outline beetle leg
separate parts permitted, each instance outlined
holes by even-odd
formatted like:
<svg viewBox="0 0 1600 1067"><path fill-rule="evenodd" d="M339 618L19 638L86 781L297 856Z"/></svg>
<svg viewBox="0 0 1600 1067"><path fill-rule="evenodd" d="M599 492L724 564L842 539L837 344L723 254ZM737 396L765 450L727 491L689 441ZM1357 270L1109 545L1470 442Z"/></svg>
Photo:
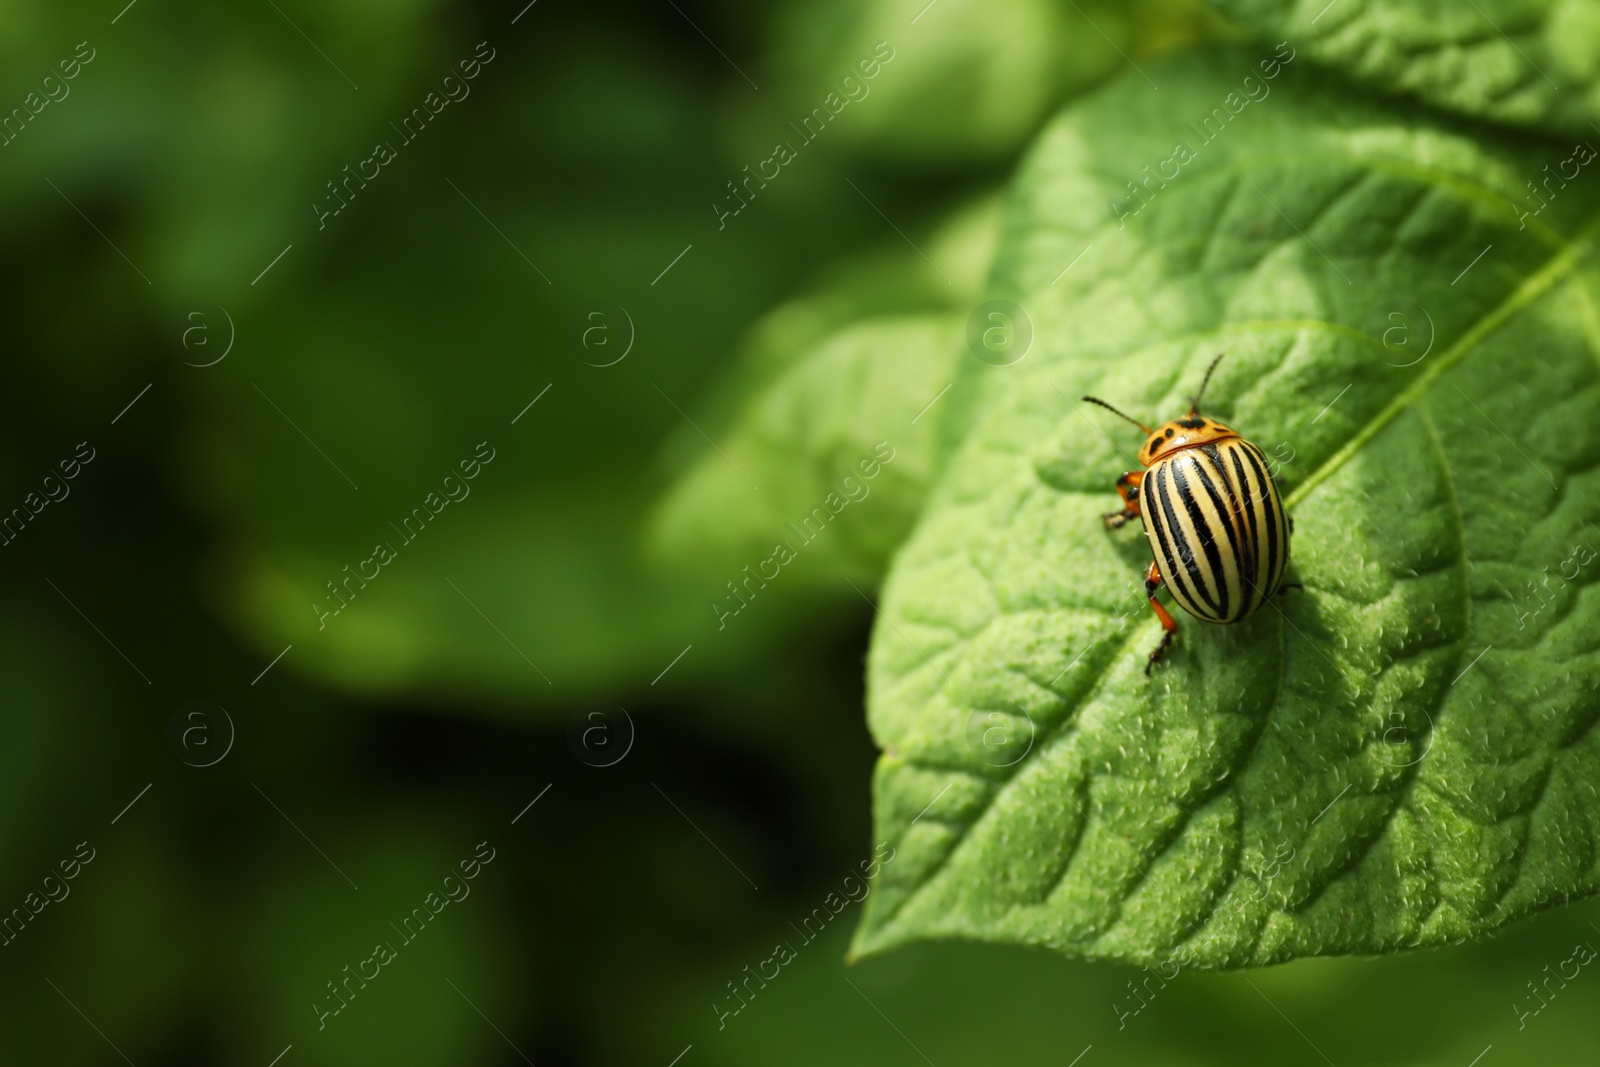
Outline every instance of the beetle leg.
<svg viewBox="0 0 1600 1067"><path fill-rule="evenodd" d="M1151 668L1162 656L1170 644L1177 629L1177 624L1171 615L1155 598L1155 593L1164 580L1156 563L1153 559L1146 573L1145 586L1150 605L1160 621L1164 631L1163 638L1156 648L1150 653L1145 671L1148 677Z"/></svg>
<svg viewBox="0 0 1600 1067"><path fill-rule="evenodd" d="M1110 513L1104 516L1107 527L1112 529L1119 528L1131 519L1140 518L1139 501L1139 487L1145 474L1144 471L1122 473L1116 484L1117 491L1124 503L1124 508L1117 512Z"/></svg>
<svg viewBox="0 0 1600 1067"><path fill-rule="evenodd" d="M1288 582L1280 585L1275 595L1281 595L1292 589L1299 589L1303 591L1304 587L1302 583L1294 582Z"/></svg>
<svg viewBox="0 0 1600 1067"><path fill-rule="evenodd" d="M1287 515L1286 513L1285 517L1287 521L1288 531L1291 535L1294 533L1294 521L1292 515Z"/></svg>

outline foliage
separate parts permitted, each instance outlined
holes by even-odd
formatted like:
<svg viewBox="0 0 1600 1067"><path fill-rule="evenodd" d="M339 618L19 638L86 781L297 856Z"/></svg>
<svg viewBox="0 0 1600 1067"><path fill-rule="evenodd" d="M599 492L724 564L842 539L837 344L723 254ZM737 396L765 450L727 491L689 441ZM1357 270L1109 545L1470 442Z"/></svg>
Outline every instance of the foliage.
<svg viewBox="0 0 1600 1067"><path fill-rule="evenodd" d="M1216 6L1265 41L1290 39L1308 55L1370 85L1408 96L1448 111L1520 127L1588 138L1600 113L1600 8L1583 0L1478 0L1465 4L1395 0L1332 3L1303 0L1216 0Z"/></svg>
<svg viewBox="0 0 1600 1067"><path fill-rule="evenodd" d="M1592 198L1563 197L1524 229L1509 198L1556 153L1550 147L1410 121L1292 65L1211 140L1184 123L1199 105L1237 93L1254 52L1201 55L1150 69L1162 93L1133 78L1067 111L1037 144L1017 183L996 271L996 292L1022 304L1040 326L1036 359L966 377L980 413L890 575L869 669L870 723L885 752L876 779L879 837L900 842L908 860L889 871L857 941L863 952L922 936L963 936L1048 945L1083 955L1150 962L1180 947L1204 966L1259 964L1319 953L1377 952L1468 937L1597 888L1593 803L1597 604L1587 522L1599 505L1594 280L1584 260L1596 227ZM1271 450L1287 441L1294 457L1279 472L1296 525L1294 571L1305 587L1236 629L1189 623L1151 679L1142 670L1160 629L1139 604L1135 574L1144 539L1101 531L1110 481L1137 444L1120 424L1078 407L1083 392L1109 397L1152 421L1180 411L1214 352L1226 350L1207 408ZM1178 174L1129 208L1122 177L1174 154L1173 139L1190 148ZM1390 312L1418 308L1411 329L1438 331L1428 354L1400 359L1384 343ZM1521 594L1560 569L1547 612ZM1058 272L1086 246L1093 249L1066 278Z"/></svg>
<svg viewBox="0 0 1600 1067"><path fill-rule="evenodd" d="M1316 22L1194 0L9 6L0 33L9 108L86 40L96 56L0 153L8 354L0 365L0 490L16 506L85 438L99 452L2 553L0 667L8 684L0 852L8 908L82 840L99 856L4 949L6 1050L21 1063L1470 1062L1492 1040L1496 1056L1585 1063L1600 1051L1576 997L1560 997L1522 1030L1509 998L1591 935L1592 901L1534 917L1498 938L1378 960L1307 959L1251 974L1185 974L1135 1017L1129 984L1150 972L1083 956L1213 965L1440 940L1587 891L1591 563L1569 582L1573 524L1592 521L1590 175L1530 193L1587 138L1584 13L1567 3L1521 20L1478 0L1564 93L1512 92L1518 115L1458 106L1415 79L1369 74L1321 34L1421 9L1442 35L1467 24L1421 6L1341 3ZM1068 398L1095 388L1145 418L1181 404L1202 361L1225 342L1216 410L1284 462L1306 588L1269 614L1221 632L1188 620L1169 661L1149 685L1130 685L1154 633L1137 594L1144 549L1101 528L1127 427L1089 424ZM500 852L468 899L320 1030L312 1004L486 838ZM1109 198L1289 35L1300 50L1212 146L1118 226ZM750 609L718 629L725 588L884 440L896 458ZM872 83L735 217L718 226L730 183L839 85L880 38L897 50ZM728 1003L730 980L813 920L873 845L899 848L865 898L832 923L725 1029L708 1005ZM484 41L497 56L322 229L329 187ZM370 555L483 441L497 451L459 499L320 626L333 582ZM1278 912L1246 945L1236 913L1171 957L1170 926L1239 869L1248 917ZM237 735L226 759L201 768L179 758L170 729L190 700L230 713ZM986 298L1012 300L1032 319L1032 346L1019 363L988 366L973 355ZM572 737L595 708L626 709L636 736L620 763L596 767ZM1277 214L1228 185L1247 174L1353 280L1350 286ZM202 368L189 329L238 329L220 362ZM1462 84L1506 84L1487 33ZM1027 902L1057 861L1077 897ZM869 653L872 735L862 725L863 649ZM1140 893L1128 875L1171 840Z"/></svg>

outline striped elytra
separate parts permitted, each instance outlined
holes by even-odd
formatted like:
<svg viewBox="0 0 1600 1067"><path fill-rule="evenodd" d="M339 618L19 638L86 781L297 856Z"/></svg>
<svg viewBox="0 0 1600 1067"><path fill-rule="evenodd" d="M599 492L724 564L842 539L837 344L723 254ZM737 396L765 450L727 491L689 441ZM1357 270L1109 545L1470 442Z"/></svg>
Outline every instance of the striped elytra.
<svg viewBox="0 0 1600 1067"><path fill-rule="evenodd" d="M1145 594L1164 631L1160 644L1149 654L1146 671L1163 656L1177 630L1176 622L1155 596L1164 583L1181 606L1201 620L1227 624L1246 619L1276 594L1299 585L1284 582L1293 523L1285 511L1264 453L1229 427L1200 413L1200 402L1221 354L1209 366L1186 417L1173 419L1153 429L1096 397L1083 397L1139 427L1148 437L1136 457L1145 470L1125 472L1115 483L1124 508L1104 516L1107 527L1116 529L1137 518L1143 523L1154 558L1145 574Z"/></svg>
<svg viewBox="0 0 1600 1067"><path fill-rule="evenodd" d="M1140 487L1140 510L1158 569L1175 600L1195 617L1218 623L1234 623L1256 612L1280 587L1289 557L1288 520L1264 455L1254 444L1237 437L1229 437L1187 448L1157 460L1145 471Z"/></svg>

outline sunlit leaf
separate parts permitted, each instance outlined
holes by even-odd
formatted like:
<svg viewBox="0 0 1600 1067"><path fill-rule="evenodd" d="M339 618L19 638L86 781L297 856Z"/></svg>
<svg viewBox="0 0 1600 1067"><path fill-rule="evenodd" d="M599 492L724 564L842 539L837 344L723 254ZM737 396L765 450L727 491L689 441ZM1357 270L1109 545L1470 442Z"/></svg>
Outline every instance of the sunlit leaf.
<svg viewBox="0 0 1600 1067"><path fill-rule="evenodd" d="M1150 962L1181 949L1200 966L1259 964L1313 954L1380 952L1471 937L1600 887L1596 801L1600 542L1600 344L1590 252L1597 198L1574 190L1519 227L1518 188L1563 146L1491 140L1322 87L1299 60L1279 69L1262 98L1245 102L1242 78L1260 59L1249 51L1199 56L1149 70L1160 92L1135 75L1063 114L1036 146L1017 183L999 258L997 293L1026 307L1038 326L1037 354L1009 368L979 367L957 387L972 398L973 426L888 576L869 663L869 724L884 751L875 781L877 836L900 847L856 937L859 953L929 936L1041 944L1083 956ZM1142 600L1143 536L1102 526L1139 439L1126 425L1077 399L1092 392L1149 421L1182 414L1211 356L1226 351L1206 405L1274 457L1296 527L1290 578L1305 583L1236 627L1212 626L1183 615L1175 648L1148 678L1143 666L1161 631ZM1196 107L1242 101L1222 130L1206 138L1186 124Z"/></svg>

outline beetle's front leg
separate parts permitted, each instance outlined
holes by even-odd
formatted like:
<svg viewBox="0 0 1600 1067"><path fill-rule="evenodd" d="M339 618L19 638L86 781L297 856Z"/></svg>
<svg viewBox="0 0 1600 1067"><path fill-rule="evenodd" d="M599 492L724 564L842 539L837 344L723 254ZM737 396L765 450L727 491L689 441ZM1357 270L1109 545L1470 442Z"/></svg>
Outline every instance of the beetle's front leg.
<svg viewBox="0 0 1600 1067"><path fill-rule="evenodd" d="M1122 510L1105 515L1104 520L1108 528L1119 528L1130 520L1140 517L1139 502L1139 488L1145 474L1144 470L1122 473L1116 484L1117 492L1125 504Z"/></svg>
<svg viewBox="0 0 1600 1067"><path fill-rule="evenodd" d="M1162 656L1172 641L1177 629L1177 624L1171 615L1155 598L1155 594L1164 580L1156 563L1153 559L1146 573L1145 586L1150 605L1159 619L1164 630L1164 636L1158 645L1149 655L1145 671L1148 676L1152 667Z"/></svg>

